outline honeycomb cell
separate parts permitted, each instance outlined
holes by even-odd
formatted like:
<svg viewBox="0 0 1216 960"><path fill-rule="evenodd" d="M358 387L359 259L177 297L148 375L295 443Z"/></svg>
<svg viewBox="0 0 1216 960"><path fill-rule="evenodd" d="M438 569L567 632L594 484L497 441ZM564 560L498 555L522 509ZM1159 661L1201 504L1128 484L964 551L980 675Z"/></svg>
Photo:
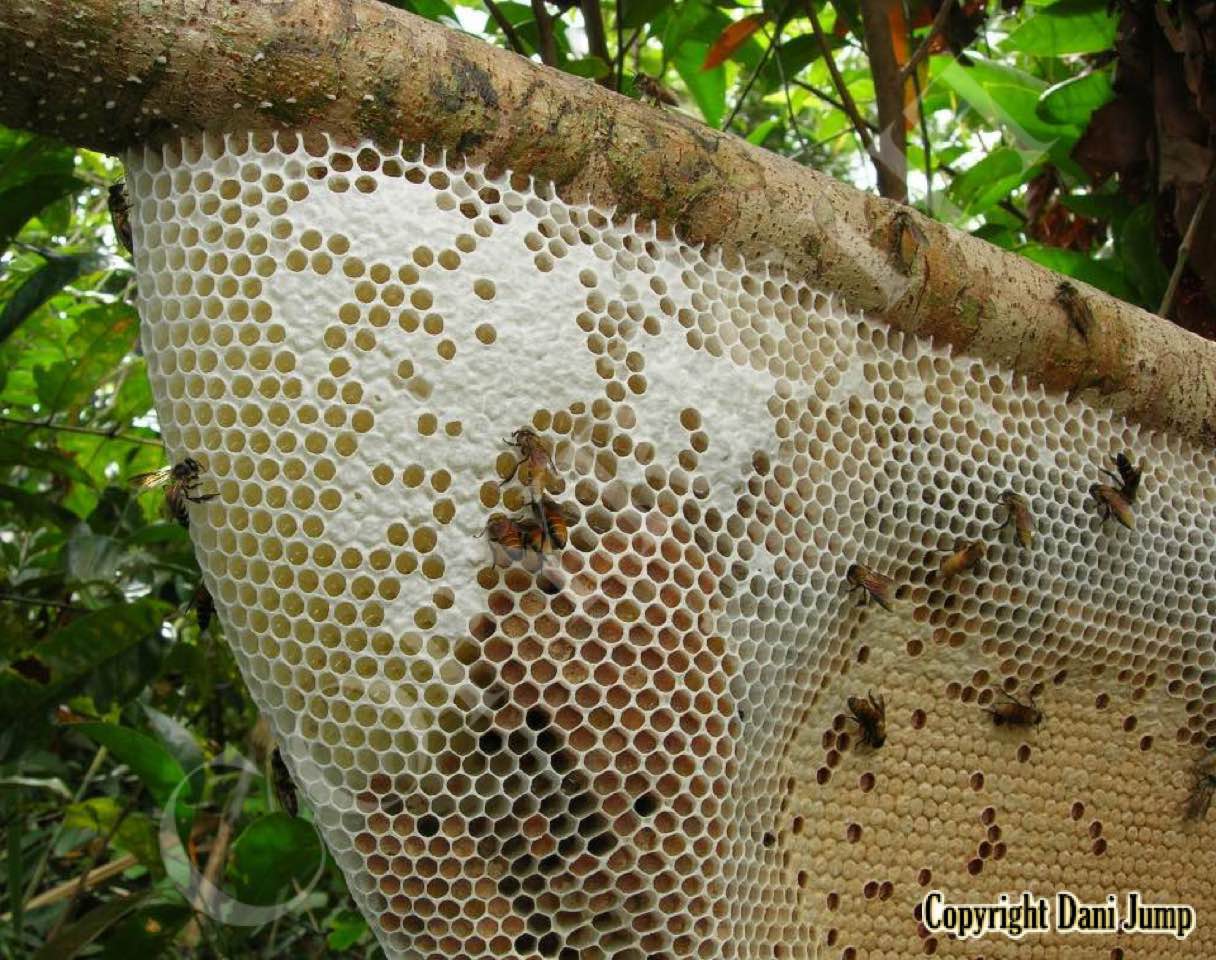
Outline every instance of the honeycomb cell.
<svg viewBox="0 0 1216 960"><path fill-rule="evenodd" d="M165 441L173 458L196 457L219 497L190 506L190 533L228 641L355 898L390 957L812 958L975 954L920 925L920 897L932 887L971 901L1041 885L1102 897L1112 882L1211 910L1210 824L1180 818L1196 767L1216 746L1215 464L1209 453L892 329L770 265L684 244L643 222L558 199L550 186L425 149L390 154L316 134L197 142L130 157L145 352ZM1087 492L1122 452L1143 468L1131 530L1104 516ZM1216 928L1202 924L1187 942L1158 937L1153 956L1216 956ZM1124 946L1047 936L1044 951L1123 955ZM942 562L968 540L985 544L983 560L943 578ZM862 730L856 703L883 703L883 736ZM1009 491L1025 502L1033 537L1007 521ZM873 589L848 591L854 563L878 573ZM530 461L513 436L533 430L545 454ZM985 940L985 957L1013 957L1017 944Z"/></svg>

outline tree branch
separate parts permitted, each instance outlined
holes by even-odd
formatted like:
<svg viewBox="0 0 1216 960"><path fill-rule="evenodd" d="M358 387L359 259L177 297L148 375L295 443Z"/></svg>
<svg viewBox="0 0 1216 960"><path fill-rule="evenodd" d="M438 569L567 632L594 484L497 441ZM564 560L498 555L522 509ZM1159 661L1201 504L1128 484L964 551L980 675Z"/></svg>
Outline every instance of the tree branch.
<svg viewBox="0 0 1216 960"><path fill-rule="evenodd" d="M540 44L540 52L543 64L551 67L557 65L557 48L552 19L544 4L544 0L531 0L531 5L537 25Z"/></svg>
<svg viewBox="0 0 1216 960"><path fill-rule="evenodd" d="M765 49L746 82L730 113L722 124L722 130L729 130L732 123L741 108L743 103L750 92L760 72L773 52L775 42L779 37L784 24L778 22L773 40Z"/></svg>
<svg viewBox="0 0 1216 960"><path fill-rule="evenodd" d="M494 0L483 0L490 15L503 34L512 50L520 55L527 56L526 47L511 23Z"/></svg>
<svg viewBox="0 0 1216 960"><path fill-rule="evenodd" d="M891 25L887 12L887 0L859 0L872 78L874 83L880 130L876 166L880 195L901 203L907 203L907 123L904 113L904 87L895 55Z"/></svg>
<svg viewBox="0 0 1216 960"><path fill-rule="evenodd" d="M847 114L848 110L840 100L812 85L798 78L792 78L789 82L802 88L824 102ZM876 125L862 117L863 124L872 132L877 132Z"/></svg>
<svg viewBox="0 0 1216 960"><path fill-rule="evenodd" d="M877 167L878 162L874 144L869 131L869 124L863 118L836 64L815 8L815 0L807 0L807 9L814 34L820 46L821 51L840 100L840 106L849 118L865 150Z"/></svg>
<svg viewBox="0 0 1216 960"><path fill-rule="evenodd" d="M28 428L97 436L113 441L145 445L163 448L163 444L161 440L129 434L119 433L99 429L65 424L58 424L46 422L29 421L0 415L0 422Z"/></svg>
<svg viewBox="0 0 1216 960"><path fill-rule="evenodd" d="M636 42L642 30L641 26L635 28L628 41L621 43L621 25L618 18L617 27L618 50L615 65L615 73L616 91L621 92L623 84L624 63L627 52Z"/></svg>
<svg viewBox="0 0 1216 960"><path fill-rule="evenodd" d="M130 869L138 864L137 858L131 854L124 854L114 860L91 869L82 875L63 882L28 901L25 905L26 911L36 910L59 902L73 895L79 886L85 891L90 890ZM8 919L9 915L0 917L0 922Z"/></svg>
<svg viewBox="0 0 1216 960"><path fill-rule="evenodd" d="M608 50L600 0L581 0L581 9L588 41L589 52L603 61L606 66L611 67L612 58ZM610 73L601 78L597 82L606 87L611 87L613 80Z"/></svg>
<svg viewBox="0 0 1216 960"><path fill-rule="evenodd" d="M300 132L326 134L334 143L413 149L422 144L473 164L552 184L559 197L636 217L693 244L717 245L759 262L779 257L790 275L847 297L851 309L867 311L894 327L1007 366L1049 390L1066 393L1085 375L1100 376L1121 414L1212 448L1216 437L1216 345L1090 287L1083 292L1096 320L1086 355L1059 328L1054 298L1062 276L942 223L916 219L925 234L927 269L913 285L891 265L886 231L874 229L897 213L887 202L721 132L670 116L462 33L372 0L225 0L73 0L68 18L60 5L0 0L0 122L112 153L145 146L173 158L184 148L197 151L203 130L213 142L230 133L257 151L277 143L294 150ZM854 103L854 135L873 139ZM1183 392L1159 389L1162 382L1194 385ZM174 37L168 52L159 40Z"/></svg>
<svg viewBox="0 0 1216 960"><path fill-rule="evenodd" d="M915 90L917 107L922 143L922 149L926 182L925 210L929 216L933 216L933 203L932 182L933 178L931 144L926 114L923 105L923 97L918 74L914 71L910 76Z"/></svg>
<svg viewBox="0 0 1216 960"><path fill-rule="evenodd" d="M1204 215L1216 185L1216 157L1211 162L1199 199L1177 252L1176 261L1160 306L1157 313L1167 319L1173 307L1179 284L1187 263L1197 229Z"/></svg>
<svg viewBox="0 0 1216 960"><path fill-rule="evenodd" d="M905 81L914 75L919 65L929 54L931 44L935 37L944 28L955 0L943 0L933 20L927 35L903 67L900 73L901 80Z"/></svg>
<svg viewBox="0 0 1216 960"><path fill-rule="evenodd" d="M790 92L790 85L787 79L781 59L781 52L779 48L779 32L772 38L771 45L778 47L775 60L783 90L791 125L799 142L803 156L809 155L810 147L798 123Z"/></svg>

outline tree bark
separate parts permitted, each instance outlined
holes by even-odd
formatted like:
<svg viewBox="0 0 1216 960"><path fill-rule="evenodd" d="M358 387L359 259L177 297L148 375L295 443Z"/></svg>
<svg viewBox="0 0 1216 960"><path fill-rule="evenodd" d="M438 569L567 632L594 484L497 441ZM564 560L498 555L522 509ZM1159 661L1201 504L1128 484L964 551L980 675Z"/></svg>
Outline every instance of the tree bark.
<svg viewBox="0 0 1216 960"><path fill-rule="evenodd" d="M861 0L863 26L875 89L879 131L876 162L879 189L882 196L903 203L907 203L907 129L904 111L904 84L896 57L888 11L889 4L902 0Z"/></svg>
<svg viewBox="0 0 1216 960"><path fill-rule="evenodd" d="M1061 277L1022 258L705 126L688 116L657 110L372 0L45 0L0 0L0 122L53 135L90 148L118 152L140 142L162 143L200 131L320 129L349 142L423 143L467 155L469 162L553 182L559 194L649 220L693 243L721 244L727 253L776 261L790 274L890 323L1004 365L1055 391L1075 391L1151 425L1216 446L1216 347L1128 304L1077 283L1093 318L1087 340L1078 337L1056 295Z"/></svg>

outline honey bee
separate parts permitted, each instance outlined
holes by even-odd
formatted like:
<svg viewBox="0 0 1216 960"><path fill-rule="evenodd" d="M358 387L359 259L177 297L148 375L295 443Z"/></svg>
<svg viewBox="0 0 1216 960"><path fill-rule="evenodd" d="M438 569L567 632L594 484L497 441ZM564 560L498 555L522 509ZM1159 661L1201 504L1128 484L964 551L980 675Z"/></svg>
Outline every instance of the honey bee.
<svg viewBox="0 0 1216 960"><path fill-rule="evenodd" d="M992 716L994 725L1025 726L1038 725L1043 719L1042 711L1032 704L1023 703L1011 697L1007 694L1001 693L1005 698L1004 702L996 704L990 708L985 708L985 712Z"/></svg>
<svg viewBox="0 0 1216 960"><path fill-rule="evenodd" d="M846 580L850 587L850 592L859 589L863 589L862 600L863 605L871 598L886 610L891 611L891 599L890 595L893 588L893 581L889 578L860 563L853 563L846 572Z"/></svg>
<svg viewBox="0 0 1216 960"><path fill-rule="evenodd" d="M494 513L487 521L483 534L489 537L495 566L505 567L521 560L528 560L530 565L537 566L536 558L544 558L547 534L545 525L531 518L521 517L512 518L502 513Z"/></svg>
<svg viewBox="0 0 1216 960"><path fill-rule="evenodd" d="M544 532L551 544L560 549L565 547L568 541L568 521L560 506L548 497L543 497L540 503L540 514Z"/></svg>
<svg viewBox="0 0 1216 960"><path fill-rule="evenodd" d="M200 582L195 592L193 599L198 626L200 634L205 633L213 620L215 609L214 599L204 584Z"/></svg>
<svg viewBox="0 0 1216 960"><path fill-rule="evenodd" d="M982 560L986 553L986 544L980 540L971 540L966 542L941 562L940 572L944 580L974 568Z"/></svg>
<svg viewBox="0 0 1216 960"><path fill-rule="evenodd" d="M1012 523L1018 540L1024 548L1028 549L1032 546L1034 537L1034 526L1033 519L1026 501L1019 495L1011 491L1007 491L1000 495L1000 503L1006 508L1007 514L1006 520L1002 525L1002 529Z"/></svg>
<svg viewBox="0 0 1216 960"><path fill-rule="evenodd" d="M107 204L115 233L123 247L129 252L133 254L133 236L130 215L131 206L124 181L120 181L109 186Z"/></svg>
<svg viewBox="0 0 1216 960"><path fill-rule="evenodd" d="M1185 818L1191 820L1201 820L1205 819L1216 791L1216 752L1194 766L1193 770L1194 782L1185 805L1184 814Z"/></svg>
<svg viewBox="0 0 1216 960"><path fill-rule="evenodd" d="M526 428L522 428L513 432L511 438L503 441L519 449L520 459L513 468L508 479L514 479L525 465L528 467L530 486L533 494L533 503L539 503L556 470L549 448L533 430Z"/></svg>
<svg viewBox="0 0 1216 960"><path fill-rule="evenodd" d="M200 495L195 492L201 482L202 468L196 460L188 457L174 465L152 472L140 474L131 479L131 485L139 493L162 486L166 486L165 499L171 517L184 527L189 525L188 503L202 503L217 498L218 493Z"/></svg>
<svg viewBox="0 0 1216 960"><path fill-rule="evenodd" d="M848 697L847 704L851 719L859 726L861 742L875 749L882 747L885 742L885 700L881 694L876 697L871 690L865 699L858 697Z"/></svg>
<svg viewBox="0 0 1216 960"><path fill-rule="evenodd" d="M281 754L280 749L276 746L271 753L270 761L272 785L279 805L283 811L293 817L297 816L299 807L296 789Z"/></svg>
<svg viewBox="0 0 1216 960"><path fill-rule="evenodd" d="M1216 791L1216 775L1208 775L1198 776L1185 805L1184 817L1189 820L1204 820L1212 803L1213 795Z"/></svg>
<svg viewBox="0 0 1216 960"><path fill-rule="evenodd" d="M1129 505L1135 500L1142 474L1143 469L1135 467L1124 453L1113 454L1117 472L1103 469L1102 472L1119 482L1118 491Z"/></svg>
<svg viewBox="0 0 1216 960"><path fill-rule="evenodd" d="M1118 489L1109 485L1101 484L1095 484L1090 487L1089 491L1097 503L1102 514L1103 521L1113 515L1122 524L1129 529L1134 529L1134 515L1130 505L1122 492Z"/></svg>
<svg viewBox="0 0 1216 960"><path fill-rule="evenodd" d="M488 537L491 547L495 566L508 566L523 555L525 531L517 521L502 513L495 513L489 517L482 533Z"/></svg>
<svg viewBox="0 0 1216 960"><path fill-rule="evenodd" d="M928 247L928 237L906 209L901 209L894 215L891 253L903 275L909 274L920 251Z"/></svg>
<svg viewBox="0 0 1216 960"><path fill-rule="evenodd" d="M1087 341L1089 332L1092 327L1093 319L1092 311L1077 287L1067 281L1061 281L1057 287L1054 299L1064 310L1072 327L1077 330L1083 340Z"/></svg>
<svg viewBox="0 0 1216 960"><path fill-rule="evenodd" d="M658 107L662 104L673 106L679 106L679 101L674 92L664 85L656 78L644 73L636 73L633 80L634 87L643 101L649 101L653 106Z"/></svg>

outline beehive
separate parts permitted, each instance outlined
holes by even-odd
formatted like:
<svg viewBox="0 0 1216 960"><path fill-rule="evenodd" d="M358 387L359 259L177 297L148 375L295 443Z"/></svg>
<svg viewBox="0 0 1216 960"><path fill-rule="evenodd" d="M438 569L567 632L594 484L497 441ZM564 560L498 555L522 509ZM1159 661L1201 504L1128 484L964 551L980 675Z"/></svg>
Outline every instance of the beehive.
<svg viewBox="0 0 1216 960"><path fill-rule="evenodd" d="M524 182L416 151L390 153L282 136L194 142L129 158L145 351L169 453L199 459L221 497L192 508L191 535L227 637L354 896L391 957L902 958L919 956L1204 957L1216 955L1212 825L1181 818L1195 765L1216 742L1214 462L1211 453L1017 381L1006 372L900 334L762 263L740 264ZM1195 903L1201 926L1190 938L1061 936L962 943L929 935L916 911L931 887L958 901L992 900L1001 891L1069 889L1091 901L1132 887L1157 900ZM481 534L493 513L529 517L532 481L507 440L527 426L553 451L552 499L570 518L568 544L503 560ZM1132 531L1101 517L1087 491L1117 451L1145 464ZM844 704L871 691L886 699L887 741L866 747ZM891 613L847 589L846 570L860 560L896 582ZM1018 546L997 499L1011 489L1026 499L1036 525L1032 547ZM997 728L985 711L1008 694L1043 710L1039 726ZM940 560L972 538L988 544L982 564L946 580Z"/></svg>

